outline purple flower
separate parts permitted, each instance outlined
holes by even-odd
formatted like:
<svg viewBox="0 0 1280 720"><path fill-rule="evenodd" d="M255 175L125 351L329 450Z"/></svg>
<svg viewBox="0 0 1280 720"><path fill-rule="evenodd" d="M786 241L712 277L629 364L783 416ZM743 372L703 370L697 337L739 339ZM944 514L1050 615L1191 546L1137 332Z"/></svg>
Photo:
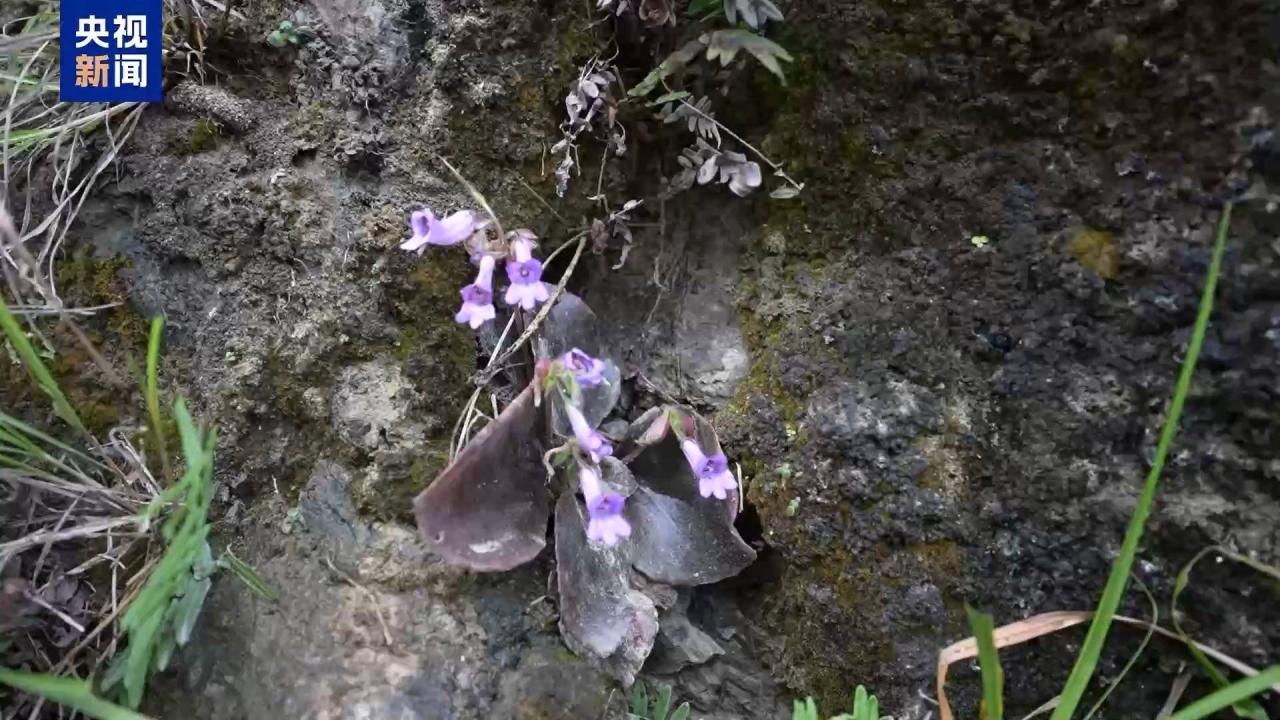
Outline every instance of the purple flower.
<svg viewBox="0 0 1280 720"><path fill-rule="evenodd" d="M689 464L699 481L699 491L702 497L713 496L721 500L726 499L728 491L736 489L737 484L733 474L729 471L726 457L721 453L708 457L693 440L687 439L681 442L681 447Z"/></svg>
<svg viewBox="0 0 1280 720"><path fill-rule="evenodd" d="M461 293L463 304L461 310L454 316L457 322L470 325L471 329L477 329L486 322L495 318L495 309L492 303L492 277L495 266L494 257L486 255L480 259L480 267L475 282L462 288Z"/></svg>
<svg viewBox="0 0 1280 720"><path fill-rule="evenodd" d="M580 386L589 387L595 386L603 382L604 363L597 359L593 358L577 348L573 348L562 357L562 363L571 370L576 381Z"/></svg>
<svg viewBox="0 0 1280 720"><path fill-rule="evenodd" d="M438 220L430 209L424 209L412 213L410 221L412 236L399 247L407 251L416 251L421 255L427 245L455 245L465 240L473 234L477 227L474 212L465 210L457 212Z"/></svg>
<svg viewBox="0 0 1280 720"><path fill-rule="evenodd" d="M543 267L540 261L532 257L532 233L526 230L517 230L513 234L517 237L510 243L516 259L506 262L506 271L511 284L506 291L505 300L508 305L518 305L526 310L532 310L538 303L545 302L549 297L548 290L541 280Z"/></svg>
<svg viewBox="0 0 1280 720"><path fill-rule="evenodd" d="M603 543L611 546L617 544L618 540L631 536L631 526L622 515L626 499L620 494L602 491L598 474L595 468L579 464L579 484L586 502L589 518L586 532L589 540Z"/></svg>
<svg viewBox="0 0 1280 720"><path fill-rule="evenodd" d="M599 463L602 458L612 455L612 448L610 444L601 434L590 427L581 412L573 404L566 403L565 408L575 437L580 448L587 453L593 463Z"/></svg>

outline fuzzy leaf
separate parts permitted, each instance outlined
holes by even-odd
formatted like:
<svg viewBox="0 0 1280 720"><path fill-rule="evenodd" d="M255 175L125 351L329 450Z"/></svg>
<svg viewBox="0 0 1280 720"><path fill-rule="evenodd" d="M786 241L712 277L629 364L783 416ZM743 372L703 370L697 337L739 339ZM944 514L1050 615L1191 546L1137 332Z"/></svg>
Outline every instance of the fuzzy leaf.
<svg viewBox="0 0 1280 720"><path fill-rule="evenodd" d="M789 62L794 58L781 46L766 38L746 30L734 29L731 30L719 30L705 35L701 38L706 44L706 56L709 61L719 60L722 66L728 65L736 56L739 50L744 50L753 56L767 69L785 83L785 78L778 60Z"/></svg>
<svg viewBox="0 0 1280 720"><path fill-rule="evenodd" d="M534 559L545 545L546 522L549 509L542 458L543 413L534 404L533 386L527 386L501 414L477 434L455 459L413 502L419 531L429 547L448 562L478 571L506 571Z"/></svg>
<svg viewBox="0 0 1280 720"><path fill-rule="evenodd" d="M206 578L197 580L193 577L187 584L182 596L174 600L175 606L174 628L175 638L179 646L185 646L189 641L212 584L210 579Z"/></svg>
<svg viewBox="0 0 1280 720"><path fill-rule="evenodd" d="M638 84L629 91L628 95L634 97L642 97L647 95L659 86L663 80L687 66L705 48L705 42L702 38L689 42L669 55L661 64L652 71Z"/></svg>
<svg viewBox="0 0 1280 720"><path fill-rule="evenodd" d="M645 104L650 107L654 107L668 103L691 97L691 93L681 90L666 93Z"/></svg>

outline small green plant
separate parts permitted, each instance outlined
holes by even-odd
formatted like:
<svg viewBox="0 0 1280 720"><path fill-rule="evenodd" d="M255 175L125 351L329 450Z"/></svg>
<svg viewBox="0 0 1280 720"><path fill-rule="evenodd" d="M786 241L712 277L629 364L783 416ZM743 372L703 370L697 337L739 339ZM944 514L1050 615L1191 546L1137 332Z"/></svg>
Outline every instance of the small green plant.
<svg viewBox="0 0 1280 720"><path fill-rule="evenodd" d="M281 21L276 29L267 35L267 42L271 45L279 48L304 44L315 36L308 27L296 25L293 21L287 19Z"/></svg>
<svg viewBox="0 0 1280 720"><path fill-rule="evenodd" d="M165 552L119 624L130 639L124 651L116 656L103 679L101 688L107 692L122 682L122 698L132 709L140 706L149 674L166 669L175 651L189 642L212 583L212 577L218 569L229 568L252 590L271 600L273 596L257 573L229 552L215 562L208 539L211 526L207 518L213 490L215 433L198 430L181 397L173 405L185 466L184 474L145 508L140 518L144 526L170 509L159 532L167 544ZM163 322L159 316L153 320L149 341L144 393L151 422L159 429L165 419L159 413L157 369Z"/></svg>
<svg viewBox="0 0 1280 720"><path fill-rule="evenodd" d="M188 644L217 570L229 569L257 593L271 600L272 594L258 574L228 551L216 561L207 539L211 528L208 517L212 493L214 435L198 429L181 397L173 405L185 468L182 475L166 488L167 471L157 481L138 453L126 453L134 464L122 468L85 429L64 392L33 347L17 319L0 300L0 331L38 388L48 396L58 417L79 436L78 441L64 441L0 410L0 481L56 490L56 497L73 498L64 513L69 522L0 543L0 565L10 558L29 553L43 557L53 543L91 541L123 528L132 528L144 547L158 539L164 551L142 570L142 590L124 608L118 627L127 639L124 649L113 657L99 687L103 693L116 691L119 700L135 710L141 704L149 674L166 668L177 648ZM142 717L94 696L90 683L60 675L70 666L75 649L44 674L0 667L0 683L107 720L124 720ZM143 389L145 404L153 429L163 427L158 384L158 362L163 323L158 317L152 324ZM142 477L155 494L141 497L129 487L129 477ZM167 467L162 433L154 436L157 449ZM108 616L92 634L99 634L112 620Z"/></svg>
<svg viewBox="0 0 1280 720"><path fill-rule="evenodd" d="M637 682L632 692L630 711L628 715L629 720L688 720L691 710L688 702L683 703L672 711L672 686L663 686L656 697L650 698L643 682Z"/></svg>
<svg viewBox="0 0 1280 720"><path fill-rule="evenodd" d="M879 705L877 698L869 694L863 685L859 685L855 690L851 712L834 716L829 720L880 720ZM793 704L793 720L822 720L815 701L810 697L803 700L795 700Z"/></svg>

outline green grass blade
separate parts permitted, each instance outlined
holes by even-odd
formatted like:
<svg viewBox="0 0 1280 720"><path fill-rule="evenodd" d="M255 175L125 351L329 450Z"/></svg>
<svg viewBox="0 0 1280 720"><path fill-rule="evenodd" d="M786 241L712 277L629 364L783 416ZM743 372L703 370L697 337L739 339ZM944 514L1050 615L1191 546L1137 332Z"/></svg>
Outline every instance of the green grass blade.
<svg viewBox="0 0 1280 720"><path fill-rule="evenodd" d="M239 578L252 592L269 601L275 601L278 597L254 568L241 560L228 548L221 559L219 565L229 570ZM633 699L633 715L635 703Z"/></svg>
<svg viewBox="0 0 1280 720"><path fill-rule="evenodd" d="M1136 664L1146 649L1155 632L1160 620L1158 603L1141 579L1135 575L1133 579L1150 604L1151 620L1143 639L1135 651L1118 674L1111 680L1106 689L1085 715L1084 720L1090 720L1094 717Z"/></svg>
<svg viewBox="0 0 1280 720"><path fill-rule="evenodd" d="M1170 603L1174 629L1189 651L1217 688L1223 688L1229 685L1229 680L1222 672L1191 639L1182 626L1178 609L1179 599L1189 585L1191 572L1201 559L1213 553L1240 563L1280 581L1280 570L1237 554L1218 546L1210 546L1197 553L1180 571L1176 577ZM1265 710L1257 701L1244 698L1232 707L1236 715L1253 720L1269 720Z"/></svg>
<svg viewBox="0 0 1280 720"><path fill-rule="evenodd" d="M0 327L29 373L43 392L49 396L52 401L54 412L67 423L83 434L88 434L81 420L48 369L40 359L15 316L11 313L4 302L0 299Z"/></svg>
<svg viewBox="0 0 1280 720"><path fill-rule="evenodd" d="M150 420L152 440L160 458L163 475L166 480L170 477L170 468L164 434L164 420L161 412L158 383L158 370L160 350L164 320L162 316L157 316L152 319L147 352L144 394Z"/></svg>
<svg viewBox="0 0 1280 720"><path fill-rule="evenodd" d="M72 678L60 677L0 668L0 682L27 693L39 696L72 709L99 720L147 720L147 717L99 698L94 695L88 682Z"/></svg>
<svg viewBox="0 0 1280 720"><path fill-rule="evenodd" d="M1114 563L1083 645L1061 694L1061 701L1054 711L1051 720L1068 720L1073 716L1094 673L1113 619L1126 588L1141 537L1152 506L1163 468L1175 435L1182 410L1189 391L1192 377L1205 337L1223 257L1231 213L1231 204L1227 203L1223 211L1192 334L1175 387L1173 397L1160 437L1153 463L1146 478L1141 496L1126 531L1120 554Z"/></svg>
<svg viewBox="0 0 1280 720"><path fill-rule="evenodd" d="M978 658L981 672L983 688L983 712L981 716L987 720L1003 720L1003 676L994 639L994 621L992 616L978 611L966 605L966 610L972 630L978 646Z"/></svg>
<svg viewBox="0 0 1280 720"><path fill-rule="evenodd" d="M86 454L81 450L64 443L49 435L7 414L0 412L0 425L18 435L26 442L19 440L28 449L35 449L34 441L38 440L43 443L75 457L78 461L91 463L100 468L107 469L105 465ZM46 448L40 448L38 453L52 457Z"/></svg>
<svg viewBox="0 0 1280 720"><path fill-rule="evenodd" d="M1280 682L1280 664L1269 668L1256 675L1219 689L1207 696L1196 701L1173 714L1169 720L1200 720L1222 709L1265 691L1272 685Z"/></svg>

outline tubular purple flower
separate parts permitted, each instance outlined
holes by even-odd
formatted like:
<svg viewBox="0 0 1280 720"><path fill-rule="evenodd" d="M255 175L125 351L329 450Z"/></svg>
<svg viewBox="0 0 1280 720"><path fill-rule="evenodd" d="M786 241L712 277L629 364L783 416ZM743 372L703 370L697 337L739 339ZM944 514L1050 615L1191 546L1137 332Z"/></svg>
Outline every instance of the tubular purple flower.
<svg viewBox="0 0 1280 720"><path fill-rule="evenodd" d="M592 429L578 408L567 402L565 407L575 438L580 448L588 454L592 463L598 464L603 457L612 456L612 446L600 433Z"/></svg>
<svg viewBox="0 0 1280 720"><path fill-rule="evenodd" d="M561 357L561 361L573 374L574 378L579 385L585 387L595 386L603 382L604 363L588 355L579 349L574 348Z"/></svg>
<svg viewBox="0 0 1280 720"><path fill-rule="evenodd" d="M508 305L518 305L526 310L531 310L539 304L549 299L549 292L541 279L543 267L540 261L532 257L533 234L526 230L518 230L513 233L515 237L511 244L515 259L506 262L506 270L510 283L505 295L505 300Z"/></svg>
<svg viewBox="0 0 1280 720"><path fill-rule="evenodd" d="M579 464L579 484L586 502L588 513L587 535L589 540L603 543L610 546L617 544L618 540L631 536L631 526L622 515L626 499L620 494L602 491L597 470L593 467Z"/></svg>
<svg viewBox="0 0 1280 720"><path fill-rule="evenodd" d="M454 245L462 242L472 235L477 228L475 214L468 210L458 211L442 219L437 219L429 208L412 213L410 221L412 236L399 246L402 250L424 252L426 245Z"/></svg>
<svg viewBox="0 0 1280 720"><path fill-rule="evenodd" d="M733 475L728 469L726 457L720 453L707 457L694 440L687 439L681 442L681 447L691 468L699 480L699 491L702 497L712 496L722 500L727 498L728 491L736 489L737 484Z"/></svg>
<svg viewBox="0 0 1280 720"><path fill-rule="evenodd" d="M477 329L486 322L494 319L496 315L492 300L492 277L496 262L492 256L485 255L480 260L480 267L475 281L460 290L463 301L462 309L454 316L457 322L470 325L471 329Z"/></svg>

